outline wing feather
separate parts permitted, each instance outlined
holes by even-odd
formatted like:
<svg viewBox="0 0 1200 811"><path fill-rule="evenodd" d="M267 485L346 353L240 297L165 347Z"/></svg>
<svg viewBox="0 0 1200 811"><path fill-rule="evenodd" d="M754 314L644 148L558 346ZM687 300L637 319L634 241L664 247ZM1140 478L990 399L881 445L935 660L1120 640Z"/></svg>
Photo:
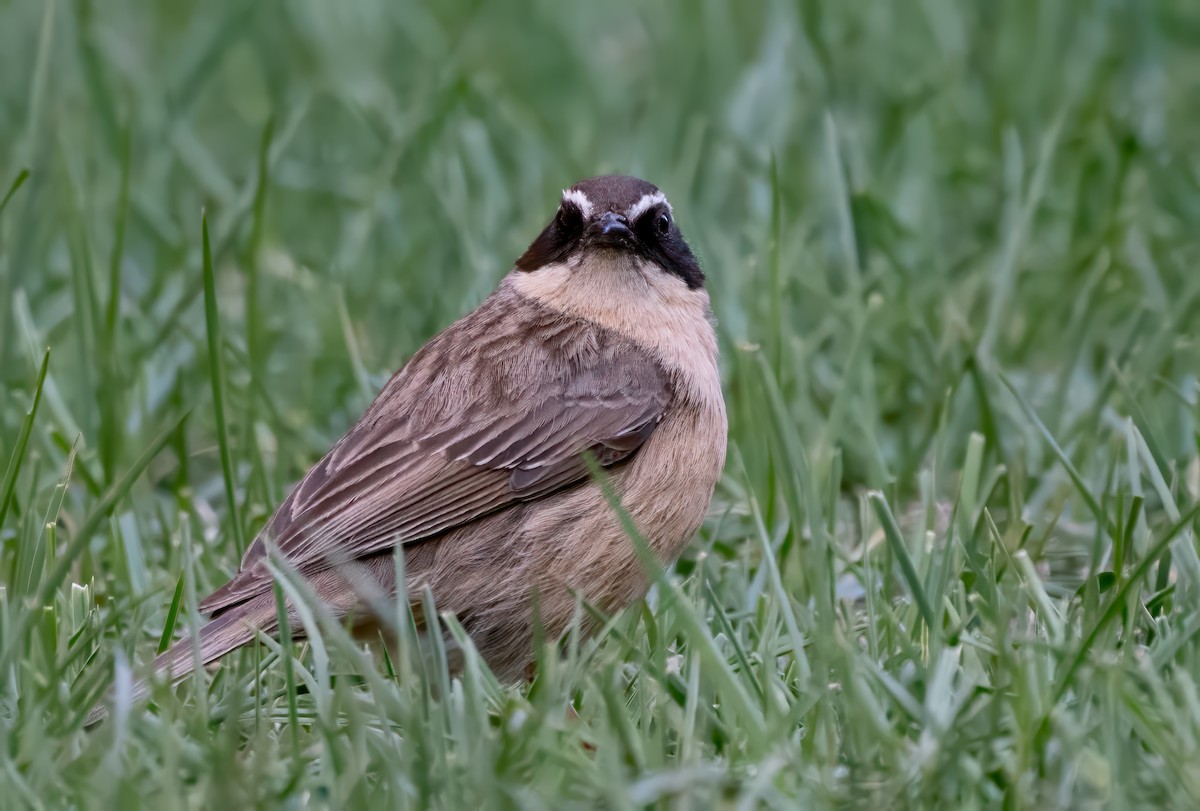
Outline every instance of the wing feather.
<svg viewBox="0 0 1200 811"><path fill-rule="evenodd" d="M269 544L301 571L312 571L376 553L398 544L424 540L520 502L536 499L584 480L588 471L581 454L591 452L602 466L613 466L629 458L649 437L671 402L671 379L648 352L601 327L547 310L501 287L486 303L428 343L394 376L362 418L298 484L247 552L238 575L200 604L203 611L221 610L262 592L271 584L264 558Z"/></svg>

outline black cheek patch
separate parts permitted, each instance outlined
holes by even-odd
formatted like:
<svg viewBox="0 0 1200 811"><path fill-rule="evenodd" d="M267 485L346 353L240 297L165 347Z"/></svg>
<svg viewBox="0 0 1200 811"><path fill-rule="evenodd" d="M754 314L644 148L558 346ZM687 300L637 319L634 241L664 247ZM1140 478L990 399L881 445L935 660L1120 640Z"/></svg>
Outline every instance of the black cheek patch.
<svg viewBox="0 0 1200 811"><path fill-rule="evenodd" d="M638 220L637 229L643 253L647 259L659 265L667 271L683 280L690 290L704 287L705 277L696 258L677 227L673 223L666 234L660 234L656 229L654 224L658 214L654 211Z"/></svg>
<svg viewBox="0 0 1200 811"><path fill-rule="evenodd" d="M659 261L668 271L682 279L690 289L697 289L704 286L705 276L696 258L690 248L674 228L671 233L661 241L659 247L665 259Z"/></svg>
<svg viewBox="0 0 1200 811"><path fill-rule="evenodd" d="M582 231L582 214L576 209L564 203L564 208L539 235L515 263L516 268L523 271L535 271L547 265L562 262L569 256L579 241Z"/></svg>

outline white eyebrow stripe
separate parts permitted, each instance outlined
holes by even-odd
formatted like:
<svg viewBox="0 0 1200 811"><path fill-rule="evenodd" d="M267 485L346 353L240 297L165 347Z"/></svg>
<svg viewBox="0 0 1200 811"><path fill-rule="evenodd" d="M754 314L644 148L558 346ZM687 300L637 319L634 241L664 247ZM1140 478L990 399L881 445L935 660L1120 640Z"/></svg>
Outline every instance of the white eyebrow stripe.
<svg viewBox="0 0 1200 811"><path fill-rule="evenodd" d="M592 212L592 205L588 197L582 191L575 189L565 189L562 194L563 201L569 201L576 205L580 210L584 219L590 219Z"/></svg>
<svg viewBox="0 0 1200 811"><path fill-rule="evenodd" d="M673 213L671 206L662 193L657 191L642 196L634 205L629 208L626 214L627 219L632 222L654 206L662 204L666 205L668 211Z"/></svg>

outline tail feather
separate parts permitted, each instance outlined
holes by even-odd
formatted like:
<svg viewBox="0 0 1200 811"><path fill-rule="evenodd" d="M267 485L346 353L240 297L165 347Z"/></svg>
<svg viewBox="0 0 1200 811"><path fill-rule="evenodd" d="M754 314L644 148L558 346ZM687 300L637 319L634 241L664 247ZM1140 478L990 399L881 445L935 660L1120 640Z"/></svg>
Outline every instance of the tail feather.
<svg viewBox="0 0 1200 811"><path fill-rule="evenodd" d="M194 672L196 668L206 666L253 639L257 630L271 632L278 623L273 601L263 598L253 600L228 610L201 627L196 641L190 636L178 640L154 660L151 677L138 679L133 687L131 700L135 703L149 695L153 678L162 672L168 674L171 683L176 684ZM108 706L102 702L93 707L85 721L85 726L92 726L105 718L108 713Z"/></svg>

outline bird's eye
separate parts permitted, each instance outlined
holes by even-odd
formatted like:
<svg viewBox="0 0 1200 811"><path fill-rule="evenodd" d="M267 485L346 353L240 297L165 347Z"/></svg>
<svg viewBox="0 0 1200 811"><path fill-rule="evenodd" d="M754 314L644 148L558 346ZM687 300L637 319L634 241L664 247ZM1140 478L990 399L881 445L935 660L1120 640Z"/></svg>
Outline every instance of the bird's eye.
<svg viewBox="0 0 1200 811"><path fill-rule="evenodd" d="M670 228L671 221L669 215L666 213L660 213L655 222L656 228L659 234L663 235L667 234Z"/></svg>

